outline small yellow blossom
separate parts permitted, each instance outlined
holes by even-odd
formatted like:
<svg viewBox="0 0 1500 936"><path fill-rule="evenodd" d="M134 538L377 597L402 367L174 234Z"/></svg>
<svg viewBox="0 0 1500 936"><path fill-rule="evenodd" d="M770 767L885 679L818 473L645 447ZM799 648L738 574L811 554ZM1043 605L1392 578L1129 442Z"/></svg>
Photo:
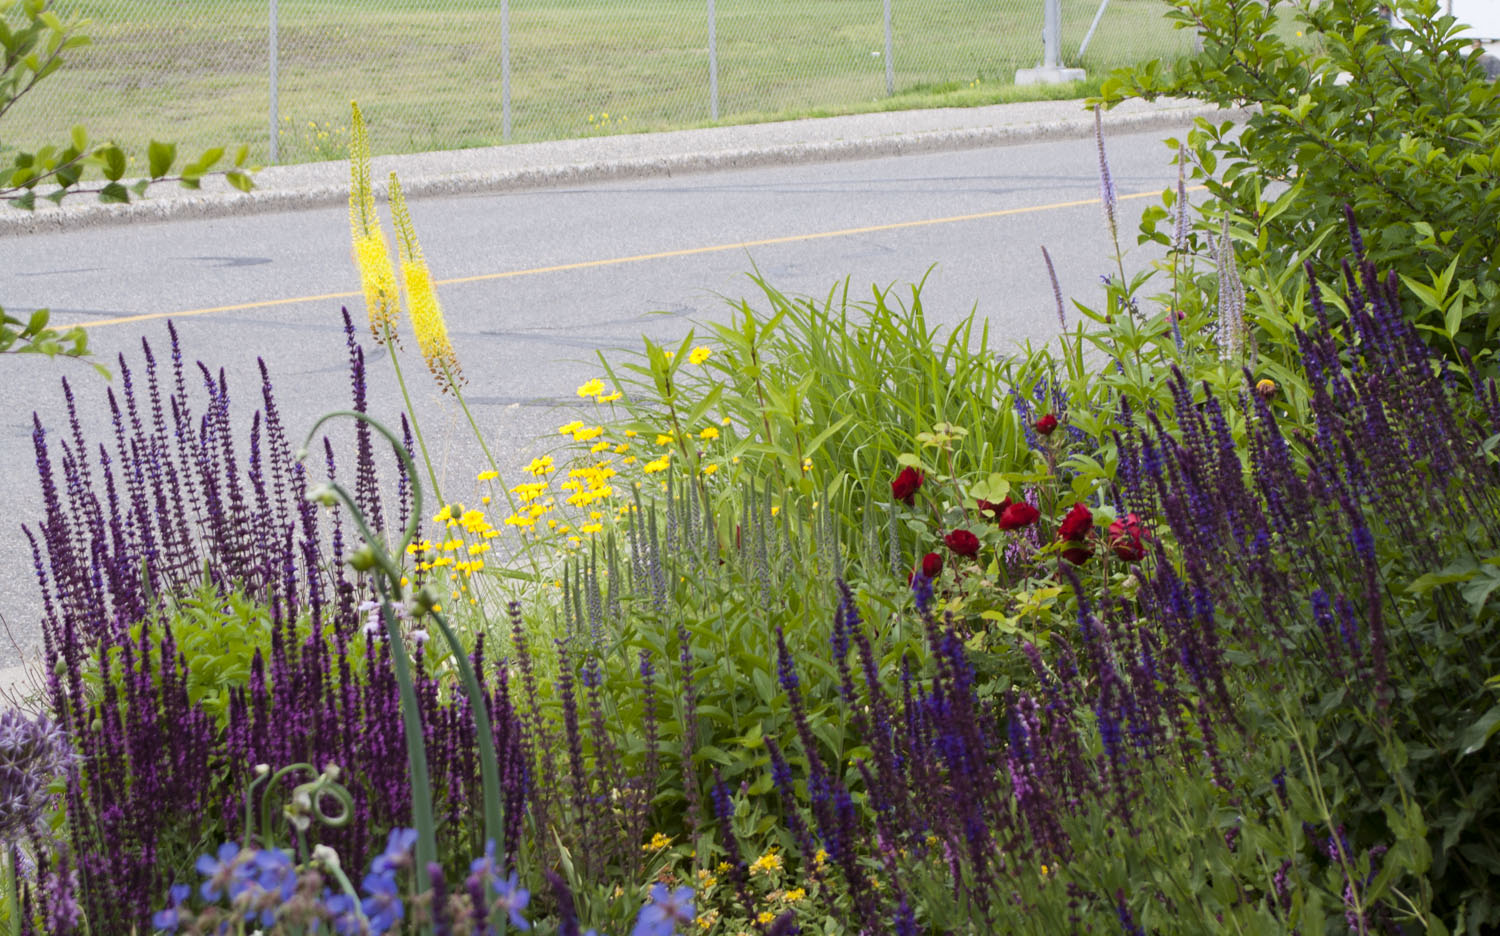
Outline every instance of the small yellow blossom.
<svg viewBox="0 0 1500 936"><path fill-rule="evenodd" d="M699 365L705 362L710 356L712 352L708 347L701 346L693 349L689 356L689 362L695 365Z"/></svg>
<svg viewBox="0 0 1500 936"><path fill-rule="evenodd" d="M591 534L599 532L603 529L602 524L597 523L583 524L579 528L580 532Z"/></svg>
<svg viewBox="0 0 1500 936"><path fill-rule="evenodd" d="M716 867L715 872L721 875L729 873L732 869L732 866L726 861L721 861Z"/></svg>
<svg viewBox="0 0 1500 936"><path fill-rule="evenodd" d="M638 432L635 430L625 430L624 435L628 438L632 438L637 436Z"/></svg>
<svg viewBox="0 0 1500 936"><path fill-rule="evenodd" d="M487 470L477 475L477 480L481 482L493 480L497 479L499 476L497 471L491 470Z"/></svg>
<svg viewBox="0 0 1500 936"><path fill-rule="evenodd" d="M699 435L700 439L707 440L713 440L719 438L720 434L718 428L710 426L702 430Z"/></svg>
<svg viewBox="0 0 1500 936"><path fill-rule="evenodd" d="M622 442L613 448L614 453L618 454L622 454L628 451L630 447L629 443Z"/></svg>
<svg viewBox="0 0 1500 936"><path fill-rule="evenodd" d="M806 472L811 470L813 466L813 460L809 457L803 459L802 466L802 470Z"/></svg>
<svg viewBox="0 0 1500 936"><path fill-rule="evenodd" d="M708 464L703 467L702 472L705 475L711 475L718 470L718 465L714 464Z"/></svg>
<svg viewBox="0 0 1500 936"><path fill-rule="evenodd" d="M660 832L653 834L651 841L642 846L642 852L650 852L662 850L670 846L672 842L672 838Z"/></svg>
<svg viewBox="0 0 1500 936"><path fill-rule="evenodd" d="M568 435L582 429L584 424L580 420L575 420L557 428L558 434Z"/></svg>
<svg viewBox="0 0 1500 936"><path fill-rule="evenodd" d="M783 864L781 856L773 851L768 851L751 864L749 872L753 875L759 873L767 874L773 871L778 871L782 869Z"/></svg>
<svg viewBox="0 0 1500 936"><path fill-rule="evenodd" d="M595 426L578 429L574 431L573 436L574 440L580 442L590 441L600 436L603 432L603 426Z"/></svg>
<svg viewBox="0 0 1500 936"><path fill-rule="evenodd" d="M647 473L653 473L667 470L670 462L668 455L664 455L659 458L647 463L643 466L643 470Z"/></svg>
<svg viewBox="0 0 1500 936"><path fill-rule="evenodd" d="M799 887L787 891L784 896L785 900L789 903L797 903L806 898L806 892L804 888Z"/></svg>
<svg viewBox="0 0 1500 936"><path fill-rule="evenodd" d="M667 434L658 434L656 437L655 444L659 446L670 446L674 441L672 436Z"/></svg>
<svg viewBox="0 0 1500 936"><path fill-rule="evenodd" d="M618 400L623 397L623 393L619 391L614 392L606 395L601 395L596 398L598 403L610 403Z"/></svg>
<svg viewBox="0 0 1500 936"><path fill-rule="evenodd" d="M732 417L728 416L724 416L720 421L722 426L728 426L732 424Z"/></svg>
<svg viewBox="0 0 1500 936"><path fill-rule="evenodd" d="M551 455L533 459L523 470L529 474L537 477L554 471L554 464ZM571 433L574 426L581 426L581 423L576 423L558 430L564 434Z"/></svg>
<svg viewBox="0 0 1500 936"><path fill-rule="evenodd" d="M621 461L623 465L632 465L638 461L637 457L631 454Z"/></svg>
<svg viewBox="0 0 1500 936"><path fill-rule="evenodd" d="M757 921L760 925L765 926L771 924L775 919L775 915L769 911L762 911L757 917Z"/></svg>
<svg viewBox="0 0 1500 936"><path fill-rule="evenodd" d="M602 440L590 448L590 452L594 454L598 454L611 448L611 444L606 440Z"/></svg>
<svg viewBox="0 0 1500 936"><path fill-rule="evenodd" d="M601 379L593 378L577 388L577 395L582 398L597 397L604 393L605 387Z"/></svg>
<svg viewBox="0 0 1500 936"><path fill-rule="evenodd" d="M816 868L820 869L824 867L829 856L825 849L820 848L815 852L814 859L814 863Z"/></svg>

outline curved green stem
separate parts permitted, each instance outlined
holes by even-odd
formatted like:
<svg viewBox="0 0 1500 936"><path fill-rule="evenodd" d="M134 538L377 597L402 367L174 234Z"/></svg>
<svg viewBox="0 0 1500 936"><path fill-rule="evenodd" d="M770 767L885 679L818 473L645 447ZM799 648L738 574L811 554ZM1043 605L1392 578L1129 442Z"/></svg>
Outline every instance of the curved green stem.
<svg viewBox="0 0 1500 936"><path fill-rule="evenodd" d="M384 343L389 353L414 434L422 454L433 489L434 495L441 501L440 488L409 394L400 366L393 335L388 324L383 326L385 333ZM392 441L398 451L404 451L404 444L395 440L391 433L385 433ZM414 463L408 475L414 477ZM420 509L415 513L420 517Z"/></svg>

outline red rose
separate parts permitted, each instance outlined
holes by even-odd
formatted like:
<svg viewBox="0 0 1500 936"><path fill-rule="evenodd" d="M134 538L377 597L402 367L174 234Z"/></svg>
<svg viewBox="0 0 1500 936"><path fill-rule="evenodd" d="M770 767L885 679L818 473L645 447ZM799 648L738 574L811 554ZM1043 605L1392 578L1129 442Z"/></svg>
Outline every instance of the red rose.
<svg viewBox="0 0 1500 936"><path fill-rule="evenodd" d="M1087 537L1093 526L1092 513L1081 503L1076 503L1063 520L1058 530L1058 540L1081 541Z"/></svg>
<svg viewBox="0 0 1500 936"><path fill-rule="evenodd" d="M1093 550L1092 545L1085 542L1069 541L1070 548L1063 550L1061 554L1064 559L1075 565L1081 566L1091 557Z"/></svg>
<svg viewBox="0 0 1500 936"><path fill-rule="evenodd" d="M1136 562L1141 560L1145 553L1144 541L1150 539L1150 532L1145 528L1137 514L1131 513L1124 518L1115 520L1108 528L1108 544L1116 556L1126 562Z"/></svg>
<svg viewBox="0 0 1500 936"><path fill-rule="evenodd" d="M1037 521L1040 515L1038 509L1025 502L1018 502L1009 505L999 516L998 525L999 529L1003 531L1017 530L1028 526Z"/></svg>
<svg viewBox="0 0 1500 936"><path fill-rule="evenodd" d="M1058 427L1058 419L1051 413L1045 415L1036 421L1033 426L1035 430L1045 436L1050 434Z"/></svg>
<svg viewBox="0 0 1500 936"><path fill-rule="evenodd" d="M923 575L930 579L936 579L941 572L944 564L942 556L937 553L933 552L927 554L923 557L921 566Z"/></svg>
<svg viewBox="0 0 1500 936"><path fill-rule="evenodd" d="M912 467L904 467L891 483L892 496L911 507L916 492L922 485L924 480L922 474Z"/></svg>
<svg viewBox="0 0 1500 936"><path fill-rule="evenodd" d="M967 530L960 529L950 532L944 539L945 545L958 556L971 557L976 556L979 551L980 543L976 535Z"/></svg>
<svg viewBox="0 0 1500 936"><path fill-rule="evenodd" d="M980 513L988 519L997 520L1012 503L1011 499L1008 497L1001 502L997 503L981 499L977 499L976 506Z"/></svg>

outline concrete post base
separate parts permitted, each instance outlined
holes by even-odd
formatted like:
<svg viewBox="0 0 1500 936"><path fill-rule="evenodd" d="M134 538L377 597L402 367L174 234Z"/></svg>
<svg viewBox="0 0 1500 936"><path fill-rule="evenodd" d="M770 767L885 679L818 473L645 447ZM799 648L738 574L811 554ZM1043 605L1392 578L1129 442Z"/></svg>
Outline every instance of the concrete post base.
<svg viewBox="0 0 1500 936"><path fill-rule="evenodd" d="M1021 85L1044 84L1053 84L1084 80L1086 74L1084 69L1078 68L1052 67L1037 67L1017 70L1014 84Z"/></svg>

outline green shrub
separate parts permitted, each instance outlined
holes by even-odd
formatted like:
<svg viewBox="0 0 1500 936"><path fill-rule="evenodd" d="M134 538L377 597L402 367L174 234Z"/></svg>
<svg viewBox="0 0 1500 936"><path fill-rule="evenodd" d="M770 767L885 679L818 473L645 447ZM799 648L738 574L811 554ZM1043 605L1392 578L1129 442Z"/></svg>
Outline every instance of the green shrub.
<svg viewBox="0 0 1500 936"><path fill-rule="evenodd" d="M1297 21L1312 42L1291 42L1276 26L1287 5L1260 0L1170 0L1172 18L1202 34L1203 55L1166 76L1157 63L1117 71L1103 84L1101 102L1171 95L1254 109L1243 125L1200 118L1187 140L1195 161L1193 177L1212 193L1211 214L1229 213L1255 223L1266 192L1286 183L1298 186L1298 197L1260 227L1264 236L1235 235L1249 267L1263 261L1272 269L1294 272L1309 251L1320 279L1338 280L1343 239L1327 235L1344 225L1345 205L1359 218L1365 256L1414 285L1451 280L1436 308L1427 303L1407 310L1420 324L1478 355L1500 326L1500 278L1494 274L1500 231L1494 220L1500 203L1500 86L1486 81L1476 48L1456 37L1456 23L1432 0L1390 3L1402 16L1393 24L1380 17L1376 0L1337 0L1295 3ZM1165 245L1168 235L1152 230L1147 234Z"/></svg>

